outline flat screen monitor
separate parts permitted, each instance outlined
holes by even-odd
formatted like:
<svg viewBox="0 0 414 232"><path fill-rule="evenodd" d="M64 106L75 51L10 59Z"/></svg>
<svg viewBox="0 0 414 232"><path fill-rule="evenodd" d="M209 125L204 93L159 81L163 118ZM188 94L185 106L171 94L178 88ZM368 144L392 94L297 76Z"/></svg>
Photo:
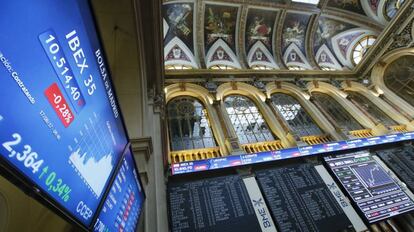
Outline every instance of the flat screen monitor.
<svg viewBox="0 0 414 232"><path fill-rule="evenodd" d="M141 214L145 197L144 191L141 182L139 178L137 169L130 149L127 149L126 152L116 176L97 219L94 226L94 231L98 232L115 231L120 231L131 232L135 231Z"/></svg>
<svg viewBox="0 0 414 232"><path fill-rule="evenodd" d="M0 8L1 21L0 44L0 161L6 162L13 172L23 176L24 180L37 188L46 199L83 226L90 227L97 209L102 199L110 179L121 158L128 140L103 53L98 37L88 0L57 1L53 0L20 0L4 2Z"/></svg>
<svg viewBox="0 0 414 232"><path fill-rule="evenodd" d="M369 223L373 223L382 220L407 212L414 210L414 203L411 197L405 192L401 188L397 182L386 169L368 152L359 152L344 155L334 156L329 156L324 158L327 164L359 209L361 213Z"/></svg>

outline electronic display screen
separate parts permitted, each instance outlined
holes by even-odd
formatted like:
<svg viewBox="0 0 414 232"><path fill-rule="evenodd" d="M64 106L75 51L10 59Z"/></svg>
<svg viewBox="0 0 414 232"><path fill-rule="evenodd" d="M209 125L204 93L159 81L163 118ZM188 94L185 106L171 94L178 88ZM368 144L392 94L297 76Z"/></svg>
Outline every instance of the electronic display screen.
<svg viewBox="0 0 414 232"><path fill-rule="evenodd" d="M0 99L0 157L26 177L29 183L34 184L63 210L83 225L90 226L115 168L119 162L127 143L127 138L121 117L96 31L88 0L57 1L53 0L20 0L4 3L0 8L1 21L0 46Z"/></svg>
<svg viewBox="0 0 414 232"><path fill-rule="evenodd" d="M251 203L249 195L242 179L237 175L232 175L228 176L218 177L188 182L168 183L168 197L170 221L170 228L172 232L208 232L212 231L229 232L237 231L244 232L261 231L255 212Z"/></svg>
<svg viewBox="0 0 414 232"><path fill-rule="evenodd" d="M331 232L333 227L337 231L352 231L353 226L325 182L322 179L312 164L297 164L281 167L256 171L256 178L267 202L274 220L277 226L279 231L322 231Z"/></svg>
<svg viewBox="0 0 414 232"><path fill-rule="evenodd" d="M381 159L385 162L388 167L392 169L401 180L414 192L414 147L410 145L406 145L408 146L403 146L395 148L377 151L376 152Z"/></svg>
<svg viewBox="0 0 414 232"><path fill-rule="evenodd" d="M145 198L144 193L130 149L127 149L125 156L122 161L122 164L116 175L116 177L110 189L110 191L104 203L94 227L94 231L100 232L115 231L135 231L141 212Z"/></svg>
<svg viewBox="0 0 414 232"><path fill-rule="evenodd" d="M400 187L396 182L378 162L367 152L362 152L358 153L352 153L347 155L333 156L324 158L328 165L365 217L368 222L371 223L385 219L414 209L414 202Z"/></svg>
<svg viewBox="0 0 414 232"><path fill-rule="evenodd" d="M173 175L176 175L195 172L232 167L273 161L313 155L336 151L341 151L356 148L360 148L401 141L405 141L414 139L414 132L404 132L406 133L393 134L367 138L360 138L351 140L331 142L323 144L319 144L283 149L272 151L259 152L255 153L229 156L209 159L175 163L171 165L171 171Z"/></svg>

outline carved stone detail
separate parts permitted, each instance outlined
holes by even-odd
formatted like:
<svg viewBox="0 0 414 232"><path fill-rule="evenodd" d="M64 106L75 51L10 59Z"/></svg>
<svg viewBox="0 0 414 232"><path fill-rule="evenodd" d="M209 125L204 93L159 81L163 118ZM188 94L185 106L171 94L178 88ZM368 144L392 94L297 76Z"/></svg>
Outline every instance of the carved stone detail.
<svg viewBox="0 0 414 232"><path fill-rule="evenodd" d="M153 148L152 139L151 137L141 137L143 138L139 138L131 139L131 144L132 150L136 155L143 154L145 155L145 158L147 162L153 152Z"/></svg>
<svg viewBox="0 0 414 232"><path fill-rule="evenodd" d="M392 44L388 47L387 52L391 51L395 49L411 46L410 45L413 39L412 36L412 26L414 22L414 20L412 20L403 30L402 32L395 36L394 36Z"/></svg>
<svg viewBox="0 0 414 232"><path fill-rule="evenodd" d="M371 48L374 50L368 52L369 57L360 64L356 73L358 77L366 76L368 71L369 73L373 65L378 61L381 56L387 52L396 48L398 44L404 43L405 38L406 36L401 37L396 43L395 38L396 34L398 38L398 36L406 33L406 28L400 33L398 33L400 27L397 25L403 25L411 15L413 12L411 7L400 13L397 17L392 28L391 29L382 34L375 45ZM388 45L390 38L394 38L394 42L389 47ZM411 33L411 27L412 23L409 23L409 33ZM411 35L410 36L411 39Z"/></svg>
<svg viewBox="0 0 414 232"><path fill-rule="evenodd" d="M219 85L215 82L211 80L208 80L208 81L204 83L204 87L211 93L216 93L218 86Z"/></svg>

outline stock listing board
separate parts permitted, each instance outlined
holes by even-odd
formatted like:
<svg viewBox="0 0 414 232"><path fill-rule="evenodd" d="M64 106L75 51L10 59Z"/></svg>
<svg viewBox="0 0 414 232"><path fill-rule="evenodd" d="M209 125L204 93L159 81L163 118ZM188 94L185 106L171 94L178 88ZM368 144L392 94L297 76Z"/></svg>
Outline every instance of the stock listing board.
<svg viewBox="0 0 414 232"><path fill-rule="evenodd" d="M26 181L40 190L43 196L83 226L91 227L94 216L117 166L128 141L97 33L88 0L59 1L49 0L32 1L28 0L8 1L0 8L1 21L0 46L0 75L2 79L0 89L0 157L16 172L24 176Z"/></svg>
<svg viewBox="0 0 414 232"><path fill-rule="evenodd" d="M385 162L387 166L391 168L402 181L414 192L414 147L411 145L400 146L400 147L382 150L376 152L381 159Z"/></svg>
<svg viewBox="0 0 414 232"><path fill-rule="evenodd" d="M309 164L297 164L275 168L255 171L258 183L270 208L271 213L279 231L324 231L329 232L334 228L338 231L354 231L353 225L332 193L313 165ZM345 207L351 207L346 204Z"/></svg>
<svg viewBox="0 0 414 232"><path fill-rule="evenodd" d="M134 162L130 149L127 149L125 156L122 161L120 168L117 173L115 179L105 200L103 207L100 212L97 220L94 226L94 231L98 232L117 231L135 231L139 220L145 196Z"/></svg>
<svg viewBox="0 0 414 232"><path fill-rule="evenodd" d="M201 231L206 232L215 231L228 232L235 231L244 232L261 231L260 226L257 219L247 191L242 179L237 175L231 175L220 177L208 178L201 180L182 182L169 183L168 188L168 197L170 221L170 227L172 232L188 232Z"/></svg>

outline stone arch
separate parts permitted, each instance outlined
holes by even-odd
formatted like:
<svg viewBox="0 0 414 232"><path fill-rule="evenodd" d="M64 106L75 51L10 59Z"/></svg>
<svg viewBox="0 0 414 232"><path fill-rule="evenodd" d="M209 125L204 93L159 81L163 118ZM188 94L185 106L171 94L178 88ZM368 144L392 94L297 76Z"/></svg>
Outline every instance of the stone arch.
<svg viewBox="0 0 414 232"><path fill-rule="evenodd" d="M223 102L224 98L230 95L241 95L247 97L253 101L258 108L271 130L281 141L284 147L290 147L296 145L287 139L286 134L282 127L269 107L265 103L266 99L266 95L255 87L251 85L245 83L237 82L231 83L225 83L221 85L217 88L217 92L216 96L217 100Z"/></svg>
<svg viewBox="0 0 414 232"><path fill-rule="evenodd" d="M299 88L295 85L290 83L281 82L279 86L274 82L271 82L266 85L266 93L268 98L270 98L272 94L277 93L284 93L292 96L299 101L302 107L304 107L306 111L312 118L322 130L331 135L336 140L340 140L343 138L335 132L335 128L330 124L322 113L309 101L310 95Z"/></svg>
<svg viewBox="0 0 414 232"><path fill-rule="evenodd" d="M405 48L401 49L397 49L390 52L383 56L381 60L373 67L371 74L371 79L373 86L379 94L383 94L387 99L395 105L399 105L397 106L406 113L412 118L414 118L414 107L391 90L385 85L384 78L385 72L389 65L398 59L404 56L414 56L414 48L410 48L408 49Z"/></svg>
<svg viewBox="0 0 414 232"><path fill-rule="evenodd" d="M220 120L218 115L215 109L212 104L213 104L214 100L213 96L209 92L209 91L203 87L195 84L187 83L179 83L173 84L165 87L166 105L170 101L176 97L183 96L188 96L193 97L201 101L201 102L207 110L209 119L214 136L222 154L224 155L228 155L228 151L225 144L225 136L222 128L220 124Z"/></svg>
<svg viewBox="0 0 414 232"><path fill-rule="evenodd" d="M370 90L366 87L360 83L356 82L347 82L345 81L341 84L344 91L351 91L356 92L366 97L370 101L377 106L385 113L399 123L399 124L406 125L410 128L408 129L413 129L411 125L407 125L409 124L409 120L408 120L396 110L391 106L385 102L385 101L378 97L379 95Z"/></svg>
<svg viewBox="0 0 414 232"><path fill-rule="evenodd" d="M346 99L347 95L346 93L327 83L323 82L309 82L307 86L309 93L315 92L319 92L327 94L336 100L345 110L349 112L351 116L364 127L368 129L372 129L373 135L381 135L387 132L383 130L383 127L379 128L366 116L353 104L348 100Z"/></svg>

